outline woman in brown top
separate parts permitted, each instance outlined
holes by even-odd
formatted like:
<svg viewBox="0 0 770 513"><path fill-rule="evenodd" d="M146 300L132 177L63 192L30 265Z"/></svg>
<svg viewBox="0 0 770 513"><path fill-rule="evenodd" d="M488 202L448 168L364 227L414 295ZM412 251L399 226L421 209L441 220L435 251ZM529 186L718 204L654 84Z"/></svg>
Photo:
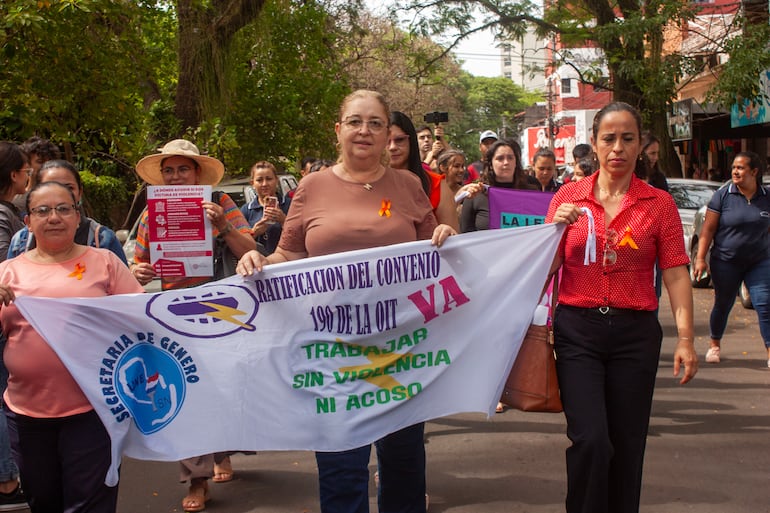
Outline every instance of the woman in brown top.
<svg viewBox="0 0 770 513"><path fill-rule="evenodd" d="M389 136L390 111L383 96L373 91L358 90L343 101L335 129L341 153L339 161L330 171L305 176L295 193L277 250L266 258L253 250L242 257L237 269L240 274L249 275L266 265L309 257L431 238L438 247L456 231L447 225L437 225L430 203L417 177L408 171L386 167L381 163ZM419 423L386 436L375 443L378 457L380 491L378 500L380 513L425 513L425 455L423 439L424 423ZM346 451L316 454L319 470L321 513L368 513L368 492L370 445Z"/></svg>

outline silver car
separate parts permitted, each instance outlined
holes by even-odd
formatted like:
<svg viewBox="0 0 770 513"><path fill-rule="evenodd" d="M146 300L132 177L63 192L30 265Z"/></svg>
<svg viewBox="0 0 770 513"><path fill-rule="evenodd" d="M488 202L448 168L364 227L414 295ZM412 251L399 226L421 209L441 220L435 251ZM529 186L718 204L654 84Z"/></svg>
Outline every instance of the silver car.
<svg viewBox="0 0 770 513"><path fill-rule="evenodd" d="M683 228L685 248L690 256L691 262L693 262L697 253L698 236L700 229L695 227L696 213L707 205L716 190L720 188L721 183L690 179L673 179L668 179L669 190L678 208ZM711 279L706 277L696 281L693 276L693 268L691 264L690 269L691 279L694 287L706 287ZM706 280L705 286L701 283Z"/></svg>

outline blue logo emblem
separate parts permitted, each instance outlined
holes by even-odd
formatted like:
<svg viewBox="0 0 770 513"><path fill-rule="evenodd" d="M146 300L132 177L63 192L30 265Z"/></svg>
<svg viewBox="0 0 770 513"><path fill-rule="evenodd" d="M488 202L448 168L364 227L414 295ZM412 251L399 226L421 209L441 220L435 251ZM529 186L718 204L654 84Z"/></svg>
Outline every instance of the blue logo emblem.
<svg viewBox="0 0 770 513"><path fill-rule="evenodd" d="M168 291L163 294L157 294L147 303L146 312L148 316L167 328L179 334L197 338L215 338L230 335L240 330L254 331L255 327L252 323L258 312L258 301L251 291L244 287L236 285L214 285L178 291Z"/></svg>
<svg viewBox="0 0 770 513"><path fill-rule="evenodd" d="M182 367L169 353L150 344L141 343L128 350L122 355L115 373L116 379L116 391L122 403L129 411L138 429L145 435L158 431L171 422L179 412L184 401L186 385Z"/></svg>

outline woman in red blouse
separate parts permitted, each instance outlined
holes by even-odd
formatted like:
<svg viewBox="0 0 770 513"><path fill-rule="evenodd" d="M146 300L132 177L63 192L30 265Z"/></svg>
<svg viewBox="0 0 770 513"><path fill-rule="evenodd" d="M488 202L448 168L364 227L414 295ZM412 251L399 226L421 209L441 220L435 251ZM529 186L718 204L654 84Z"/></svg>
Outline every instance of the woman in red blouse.
<svg viewBox="0 0 770 513"><path fill-rule="evenodd" d="M641 117L629 104L618 102L606 106L594 117L592 145L600 163L600 171L578 182L563 186L552 200L546 221L569 224L554 263L554 272L561 266L562 276L554 319L554 329L557 370L571 446L567 451L568 489L566 503L567 513L638 513L644 452L663 332L655 314L658 305L653 280L655 261L659 261L678 332L678 342L674 351L674 376L685 366L681 384L687 383L698 370L693 341L693 304L680 218L671 196L644 183L633 174L641 153ZM594 261L585 253L591 219L595 223L596 253Z"/></svg>

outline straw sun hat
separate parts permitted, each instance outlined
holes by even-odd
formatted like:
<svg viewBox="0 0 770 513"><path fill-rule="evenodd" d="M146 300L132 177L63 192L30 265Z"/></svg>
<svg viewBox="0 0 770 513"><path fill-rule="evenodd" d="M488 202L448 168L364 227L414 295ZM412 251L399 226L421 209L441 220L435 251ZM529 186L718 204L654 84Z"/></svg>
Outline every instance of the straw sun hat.
<svg viewBox="0 0 770 513"><path fill-rule="evenodd" d="M142 158L136 165L136 170L140 177L151 185L164 185L161 173L161 162L165 159L172 156L182 156L187 157L197 162L200 168L199 185L217 185L224 175L224 166L222 162L212 157L201 155L196 145L183 139L177 139L169 142L159 149L159 153Z"/></svg>

